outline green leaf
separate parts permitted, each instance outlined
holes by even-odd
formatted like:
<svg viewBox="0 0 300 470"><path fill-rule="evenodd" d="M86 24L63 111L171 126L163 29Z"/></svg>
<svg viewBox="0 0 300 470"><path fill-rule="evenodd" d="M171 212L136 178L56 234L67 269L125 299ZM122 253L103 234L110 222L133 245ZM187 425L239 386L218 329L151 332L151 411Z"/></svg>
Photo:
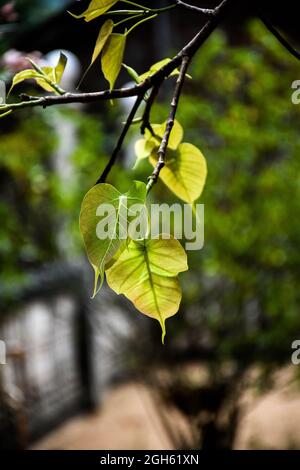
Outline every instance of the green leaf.
<svg viewBox="0 0 300 470"><path fill-rule="evenodd" d="M60 51L60 56L57 64L54 70L54 77L55 83L59 84L60 83L67 64L67 57L61 52Z"/></svg>
<svg viewBox="0 0 300 470"><path fill-rule="evenodd" d="M140 81L138 73L131 67L123 63L122 65L125 69L129 75L134 81L134 82L138 84Z"/></svg>
<svg viewBox="0 0 300 470"><path fill-rule="evenodd" d="M126 196L127 210L134 204L144 204L146 197L146 186L143 182L134 181L130 189L126 194L122 194L110 184L99 184L92 188L86 195L83 200L80 215L80 230L83 237L85 246L89 260L95 271L94 297L99 290L103 282L103 276L105 267L126 240L122 238L120 234L127 230L126 222L123 215L125 200ZM110 204L115 211L115 218L110 214L105 219L100 220L96 210L103 204ZM108 234L107 239L101 239L97 236L97 232L100 222L103 229L106 225ZM98 288L99 276L100 278L100 287Z"/></svg>
<svg viewBox="0 0 300 470"><path fill-rule="evenodd" d="M76 15L70 12L68 13L72 16L77 19L84 18L86 22L88 22L102 15L108 10L115 4L116 4L118 0L92 0L90 3L88 8L82 14L78 15Z"/></svg>
<svg viewBox="0 0 300 470"><path fill-rule="evenodd" d="M107 41L113 30L114 26L114 22L110 19L103 24L103 25L98 35L90 64L83 75L78 85L79 88L81 84L92 66L102 51Z"/></svg>
<svg viewBox="0 0 300 470"><path fill-rule="evenodd" d="M138 161L139 160L144 159L149 157L154 148L157 148L157 142L155 142L151 139L146 139L142 138L144 139L139 139L135 144L135 153Z"/></svg>
<svg viewBox="0 0 300 470"><path fill-rule="evenodd" d="M182 141L184 132L182 127L176 119L174 123L173 127L171 131L168 144L168 148L172 150L176 150L179 145ZM166 129L166 122L165 122L161 124L153 124L152 128L154 132L154 134L160 138L160 141L163 137ZM155 141L153 137L148 129L146 129L145 137L149 140Z"/></svg>
<svg viewBox="0 0 300 470"><path fill-rule="evenodd" d="M113 33L111 34L104 47L101 60L103 73L110 85L110 90L114 89L115 82L120 72L122 64L125 49L126 41L126 35L124 34Z"/></svg>
<svg viewBox="0 0 300 470"><path fill-rule="evenodd" d="M134 241L130 241L129 245L122 252L117 260L106 272L107 281L110 287L118 294L124 294L135 306L140 312L159 321L162 329L162 343L166 333L165 323L166 319L176 314L180 305L182 294L177 276L179 272L185 271L188 269L186 253L178 241L172 238L168 239L161 239Z"/></svg>
<svg viewBox="0 0 300 470"><path fill-rule="evenodd" d="M26 69L16 74L13 78L12 85L9 91L8 95L9 95L14 87L25 80L30 79L35 79L38 77L43 78L43 75L38 73L38 72L33 69Z"/></svg>
<svg viewBox="0 0 300 470"><path fill-rule="evenodd" d="M142 159L148 158L153 152L158 150L160 143L165 131L166 127L166 123L161 124L153 124L152 128L156 136L154 138L148 129L146 130L144 138L138 140L135 144L135 153L138 161ZM183 128L176 119L169 138L168 148L176 150L182 140L183 136Z"/></svg>
<svg viewBox="0 0 300 470"><path fill-rule="evenodd" d="M114 26L114 22L110 19L108 19L103 25L101 29L100 30L96 43L91 62L90 66L91 65L92 65L98 57L102 51L107 41L113 30Z"/></svg>
<svg viewBox="0 0 300 470"><path fill-rule="evenodd" d="M52 85L51 87L51 83L55 84L59 84L62 78L67 62L67 57L62 53L60 53L60 57L57 64L55 68L48 66L40 67L33 61L29 58L30 63L32 64L33 68L24 70L16 74L13 79L12 85L10 89L8 94L10 94L13 88L18 84L28 79L34 79L39 86L45 90L51 92L57 92Z"/></svg>
<svg viewBox="0 0 300 470"><path fill-rule="evenodd" d="M166 58L152 65L148 71L139 76L139 81L142 82L154 74L158 71L164 66L168 64L171 60L170 58ZM179 74L179 70L177 69L175 69L170 75L170 76L174 76Z"/></svg>
<svg viewBox="0 0 300 470"><path fill-rule="evenodd" d="M186 202L191 204L201 196L205 184L207 175L207 167L205 158L199 149L190 143L183 143L178 146L177 150L168 149L165 158L165 165L160 172L159 177L170 190L181 199ZM154 167L157 162L157 154L153 151L150 157L150 162Z"/></svg>
<svg viewBox="0 0 300 470"><path fill-rule="evenodd" d="M37 84L42 88L47 91L52 92L54 91L53 87L49 84L49 81L55 83L55 74L54 69L53 67L45 66L41 68L42 71L48 80L48 82L42 75L42 78L35 78Z"/></svg>

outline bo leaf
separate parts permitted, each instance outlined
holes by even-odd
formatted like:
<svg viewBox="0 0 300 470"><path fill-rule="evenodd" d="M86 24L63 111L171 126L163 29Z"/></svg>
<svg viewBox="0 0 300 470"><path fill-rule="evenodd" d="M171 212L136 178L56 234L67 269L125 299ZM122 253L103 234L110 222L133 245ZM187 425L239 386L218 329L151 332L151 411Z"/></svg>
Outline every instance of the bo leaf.
<svg viewBox="0 0 300 470"><path fill-rule="evenodd" d="M122 64L126 42L126 35L124 34L112 33L105 44L101 58L102 68L105 77L110 85L110 89L111 91L114 87L115 82L120 72Z"/></svg>
<svg viewBox="0 0 300 470"><path fill-rule="evenodd" d="M94 187L88 192L83 200L80 215L80 228L89 260L95 272L94 297L102 284L105 267L119 249L122 244L126 243L126 239L120 235L126 233L127 227L124 214L125 204L127 204L127 212L133 204L144 204L146 196L146 185L141 182L135 181L132 185L130 189L126 194L122 194L110 184L99 184ZM104 204L109 205L113 211L108 213L107 217L100 220L100 215L98 211L98 207L103 207ZM99 229L99 224L101 224L101 229L107 233L106 238L101 238L96 234ZM100 278L100 287L98 288L99 276Z"/></svg>
<svg viewBox="0 0 300 470"><path fill-rule="evenodd" d="M72 14L74 13L69 12L73 17L77 19L84 18L86 22L88 22L102 15L108 10L115 4L116 4L118 0L92 0L89 5L87 9L82 14L78 15Z"/></svg>
<svg viewBox="0 0 300 470"><path fill-rule="evenodd" d="M131 241L126 249L125 248L116 261L106 272L107 281L110 287L118 294L123 294L130 300L140 312L159 321L162 329L162 343L166 333L165 323L166 319L177 313L181 301L182 293L177 276L179 272L185 271L188 269L186 253L178 241L172 238L168 239L160 239L135 241Z"/></svg>
<svg viewBox="0 0 300 470"><path fill-rule="evenodd" d="M166 186L178 197L184 201L191 204L201 196L205 184L207 175L207 167L205 158L199 149L190 143L183 143L178 146L177 150L173 151L168 149L165 158L165 166L161 171L159 176ZM157 156L156 152L152 152L150 159L151 164L155 166L157 162Z"/></svg>

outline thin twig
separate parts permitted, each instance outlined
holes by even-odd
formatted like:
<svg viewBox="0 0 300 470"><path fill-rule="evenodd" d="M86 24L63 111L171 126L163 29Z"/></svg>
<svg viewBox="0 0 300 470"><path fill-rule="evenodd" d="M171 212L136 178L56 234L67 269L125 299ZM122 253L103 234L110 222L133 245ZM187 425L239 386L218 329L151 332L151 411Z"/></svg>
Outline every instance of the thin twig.
<svg viewBox="0 0 300 470"><path fill-rule="evenodd" d="M141 134L145 135L144 134L146 129L148 129L153 135L153 130L150 121L150 115L152 107L156 99L159 92L160 87L162 83L162 81L160 81L155 84L152 89L148 98L147 99L146 106L142 117Z"/></svg>
<svg viewBox="0 0 300 470"><path fill-rule="evenodd" d="M152 174L149 178L147 186L147 192L149 192L153 186L157 181L161 170L165 165L165 156L171 132L174 125L175 118L181 93L187 71L189 63L191 59L187 56L184 56L181 63L180 72L176 84L174 93L173 98L171 102L171 107L169 116L166 124L166 128L157 154L158 156L158 160Z"/></svg>
<svg viewBox="0 0 300 470"><path fill-rule="evenodd" d="M96 184L105 182L107 177L111 170L113 166L122 147L125 138L132 123L136 113L145 95L140 94L138 96L126 121L121 134L119 138L116 146L103 172L96 182Z"/></svg>
<svg viewBox="0 0 300 470"><path fill-rule="evenodd" d="M176 0L176 3L177 5L195 12L203 14L207 16L212 16L216 14L216 9L211 9L203 8L192 5L186 3L181 0Z"/></svg>
<svg viewBox="0 0 300 470"><path fill-rule="evenodd" d="M261 21L263 22L266 27L276 38L283 46L287 51L297 59L300 60L300 52L297 51L281 34L274 26L271 22L262 16L260 16Z"/></svg>

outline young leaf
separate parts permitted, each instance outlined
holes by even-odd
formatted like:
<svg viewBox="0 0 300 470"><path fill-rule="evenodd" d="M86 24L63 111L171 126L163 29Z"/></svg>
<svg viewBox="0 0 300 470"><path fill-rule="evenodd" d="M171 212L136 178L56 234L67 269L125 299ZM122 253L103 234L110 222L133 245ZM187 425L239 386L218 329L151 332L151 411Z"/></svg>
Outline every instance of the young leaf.
<svg viewBox="0 0 300 470"><path fill-rule="evenodd" d="M53 87L49 84L49 81L53 83L55 83L55 76L54 67L45 66L41 68L41 69L44 75L42 78L35 78L36 82L40 87L49 92L53 92L54 91ZM44 79L47 77L48 81Z"/></svg>
<svg viewBox="0 0 300 470"><path fill-rule="evenodd" d="M98 35L90 64L83 75L78 85L79 88L81 84L92 66L102 51L108 39L112 32L114 27L114 23L112 20L108 19L103 25Z"/></svg>
<svg viewBox="0 0 300 470"><path fill-rule="evenodd" d="M126 35L124 34L113 33L111 34L104 47L101 60L103 73L110 85L111 91L114 87L115 82L119 74L122 64L126 42Z"/></svg>
<svg viewBox="0 0 300 470"><path fill-rule="evenodd" d="M38 72L33 69L26 69L16 74L13 78L12 85L9 91L8 95L9 95L14 87L25 80L30 79L35 79L38 78L36 77L43 78L42 74L38 74Z"/></svg>
<svg viewBox="0 0 300 470"><path fill-rule="evenodd" d="M179 122L175 119L174 124L169 138L168 147L172 150L176 150L183 138L183 133L184 135L183 129ZM166 122L162 123L164 124L153 124L152 128L154 132L154 133L160 140L162 139L166 129ZM157 139L153 138L153 137L148 129L146 129L146 139L154 141L157 143ZM160 143L158 140L158 144Z"/></svg>
<svg viewBox="0 0 300 470"><path fill-rule="evenodd" d="M78 15L72 14L74 13L69 12L73 17L77 19L84 18L86 22L88 22L100 16L112 7L119 0L92 0L90 3L88 8L82 14Z"/></svg>
<svg viewBox="0 0 300 470"><path fill-rule="evenodd" d="M207 173L207 167L205 158L199 149L193 145L188 143L183 143L178 146L177 150L168 149L165 158L165 166L161 171L159 176L166 186L181 199L186 202L191 204L200 197L206 181ZM153 166L155 166L157 162L157 155L155 151L153 151L150 157L150 161Z"/></svg>
<svg viewBox="0 0 300 470"><path fill-rule="evenodd" d="M171 60L170 58L166 58L152 65L148 71L139 76L139 81L142 82L155 73L159 70L164 66L168 64ZM170 75L170 76L174 76L179 74L179 70L177 69L175 69Z"/></svg>
<svg viewBox="0 0 300 470"><path fill-rule="evenodd" d="M177 276L180 272L186 271L188 269L186 253L178 241L172 238L169 239L150 239L138 241L130 241L129 245L122 252L119 257L115 262L106 272L107 281L110 287L118 294L124 294L135 306L140 312L159 321L162 329L162 343L166 333L165 323L166 319L177 313L181 300L182 295Z"/></svg>
<svg viewBox="0 0 300 470"><path fill-rule="evenodd" d="M165 131L166 123L161 124L153 124L152 128L156 137L153 136L147 128L143 139L139 139L135 144L135 153L138 161L142 159L148 158L153 152L158 150L160 143ZM176 119L170 135L168 146L167 147L175 151L182 140L183 136L183 131L182 127Z"/></svg>
<svg viewBox="0 0 300 470"><path fill-rule="evenodd" d="M67 58L62 52L60 52L60 56L57 64L54 70L54 79L55 83L59 84L60 83L66 67L68 59Z"/></svg>
<svg viewBox="0 0 300 470"><path fill-rule="evenodd" d="M139 139L135 144L135 153L138 161L139 160L144 159L149 157L152 151L156 148L157 148L157 142L155 142L151 139L147 140L148 139Z"/></svg>
<svg viewBox="0 0 300 470"><path fill-rule="evenodd" d="M146 197L146 186L143 182L134 181L130 189L126 194L122 194L110 184L99 184L93 187L86 195L83 200L80 215L80 230L83 237L85 246L89 260L95 271L95 279L94 292L93 296L95 296L102 284L105 266L119 249L122 243L126 243L126 239L120 238L120 233L124 233L127 228L122 211L124 211L125 197L128 211L133 204L144 204ZM102 228L107 227L107 235L105 239L99 238L97 232L99 227L100 217L97 213L98 208L104 204L109 205L115 212L109 214L106 220L102 219ZM100 286L98 289L98 282L100 276Z"/></svg>
<svg viewBox="0 0 300 470"><path fill-rule="evenodd" d="M107 41L113 30L114 26L114 22L110 19L108 19L103 25L101 29L100 30L96 43L91 62L90 66L91 65L92 65L98 57L102 51Z"/></svg>
<svg viewBox="0 0 300 470"><path fill-rule="evenodd" d="M134 82L138 84L140 82L138 73L131 67L123 63L122 65L125 69L129 75L134 81Z"/></svg>
<svg viewBox="0 0 300 470"><path fill-rule="evenodd" d="M28 59L34 68L31 69L27 69L20 72L15 75L13 79L12 85L8 94L10 94L13 88L18 84L28 79L34 79L39 86L45 90L51 92L58 92L51 84L58 85L62 78L67 62L67 57L62 53L60 53L60 57L58 62L55 68L48 66L40 67L34 62L30 59Z"/></svg>

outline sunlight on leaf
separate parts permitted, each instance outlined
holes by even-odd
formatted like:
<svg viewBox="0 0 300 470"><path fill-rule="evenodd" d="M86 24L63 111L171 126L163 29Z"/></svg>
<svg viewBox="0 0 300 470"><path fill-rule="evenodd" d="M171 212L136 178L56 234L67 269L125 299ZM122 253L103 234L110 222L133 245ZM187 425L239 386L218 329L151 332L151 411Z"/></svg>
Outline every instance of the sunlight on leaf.
<svg viewBox="0 0 300 470"><path fill-rule="evenodd" d="M174 123L169 139L168 146L169 149L176 150L183 138L184 133L182 127L176 119ZM162 123L164 124L153 124L152 127L154 133L159 139L160 140L162 139L166 129L166 122ZM157 142L157 139L153 138L153 137L148 129L146 129L145 136L145 138L154 142Z"/></svg>
<svg viewBox="0 0 300 470"><path fill-rule="evenodd" d="M183 143L178 146L177 150L172 150L168 149L165 158L165 166L161 171L159 177L170 190L178 197L184 201L191 204L200 197L205 185L207 174L207 167L205 158L199 149L190 143ZM157 162L157 154L153 151L150 157L151 165L155 166Z"/></svg>
<svg viewBox="0 0 300 470"><path fill-rule="evenodd" d="M59 84L60 83L64 73L67 63L68 60L66 56L61 52L60 51L60 56L57 64L55 68L54 69L54 77L55 83Z"/></svg>
<svg viewBox="0 0 300 470"><path fill-rule="evenodd" d="M139 76L139 81L142 82L152 75L154 74L164 66L170 62L171 60L170 58L166 58L152 65L148 71ZM171 76L175 76L179 74L179 70L177 69L176 69L169 75Z"/></svg>
<svg viewBox="0 0 300 470"><path fill-rule="evenodd" d="M74 13L69 12L70 15L77 19L84 18L86 22L88 22L100 16L106 12L108 10L115 4L116 4L118 0L92 0L90 3L88 8L82 14L78 15L72 14Z"/></svg>
<svg viewBox="0 0 300 470"><path fill-rule="evenodd" d="M45 90L51 92L56 92L56 91L51 84L59 84L62 78L67 62L67 57L62 53L61 53L56 67L44 66L40 67L36 64L30 59L28 59L34 68L31 69L27 69L20 72L16 74L13 78L12 85L9 91L8 96L14 87L25 80L34 79L39 86Z"/></svg>
<svg viewBox="0 0 300 470"><path fill-rule="evenodd" d="M177 275L181 272L188 270L186 253L178 241L172 238L168 239L161 239L134 241L133 240L129 243L128 247L124 249L117 260L106 272L107 281L110 287L118 294L123 294L131 301L140 312L150 317L155 319L160 323L162 330L162 343L166 333L165 323L166 319L176 314L180 305L182 294Z"/></svg>
<svg viewBox="0 0 300 470"><path fill-rule="evenodd" d="M128 193L122 194L110 184L98 184L87 193L83 200L80 215L80 230L83 237L85 246L89 260L95 271L94 297L102 286L105 266L112 258L126 240L120 234L127 230L126 222L124 214L125 206L125 197L128 211L133 204L144 204L146 197L146 186L143 182L134 181ZM106 217L100 220L100 216L106 215L99 212L99 207L104 208L104 204L111 207L114 211L107 213ZM107 235L105 239L98 237L101 224L102 234L104 230ZM97 286L100 277L100 287Z"/></svg>
<svg viewBox="0 0 300 470"><path fill-rule="evenodd" d="M114 27L114 23L113 21L109 19L103 25L98 35L90 64L83 75L78 85L79 88L81 84L92 66L102 51L106 43L112 32Z"/></svg>
<svg viewBox="0 0 300 470"><path fill-rule="evenodd" d="M110 85L110 90L114 89L115 82L120 72L122 64L125 49L126 41L126 34L121 34L115 33L111 34L104 47L101 60L103 73Z"/></svg>

